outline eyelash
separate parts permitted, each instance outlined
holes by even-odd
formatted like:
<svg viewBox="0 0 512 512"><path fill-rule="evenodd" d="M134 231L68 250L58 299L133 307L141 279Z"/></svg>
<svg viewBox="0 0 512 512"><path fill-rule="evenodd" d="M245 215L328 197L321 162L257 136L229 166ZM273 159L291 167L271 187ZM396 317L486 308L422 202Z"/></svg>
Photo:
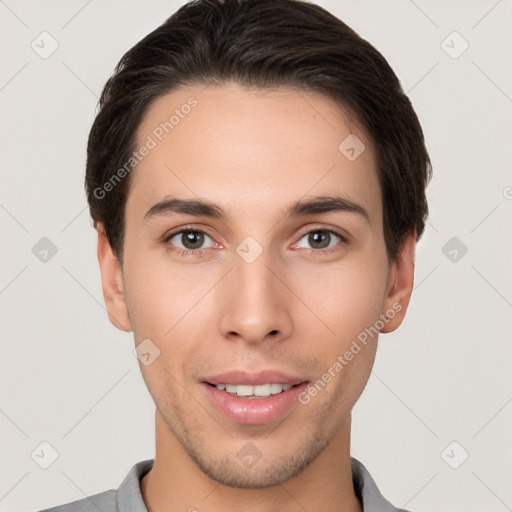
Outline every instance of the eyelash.
<svg viewBox="0 0 512 512"><path fill-rule="evenodd" d="M174 253L184 257L193 256L203 256L206 251L201 249L189 250L185 250L177 248L171 248L170 240L177 235L190 232L197 233L201 233L213 238L204 231L190 226L186 226L179 230L171 233L163 237L162 243L168 246L169 250Z"/></svg>
<svg viewBox="0 0 512 512"><path fill-rule="evenodd" d="M193 249L185 250L177 248L171 248L170 240L177 235L190 232L203 234L211 238L213 238L204 231L190 226L186 226L165 236L162 238L162 243L168 246L169 250L177 255L186 257L193 256L200 257L205 254L205 250L201 249ZM328 254L340 250L340 245L348 245L348 238L332 228L322 227L317 227L301 234L299 241L306 236L312 233L322 232L332 234L338 237L340 241L332 247L324 249L301 249L308 252L309 254L314 253ZM298 241L293 244L296 245Z"/></svg>

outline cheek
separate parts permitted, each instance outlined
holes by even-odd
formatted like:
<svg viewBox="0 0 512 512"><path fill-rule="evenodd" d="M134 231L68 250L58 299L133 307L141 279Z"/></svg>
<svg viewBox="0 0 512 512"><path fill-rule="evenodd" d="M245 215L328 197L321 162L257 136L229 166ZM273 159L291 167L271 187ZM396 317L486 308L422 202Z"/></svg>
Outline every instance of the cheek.
<svg viewBox="0 0 512 512"><path fill-rule="evenodd" d="M382 259L365 259L362 255L357 263L348 260L337 265L322 268L313 266L305 271L297 272L297 293L310 308L319 321L315 327L321 327L319 345L325 346L326 339L337 340L327 345L329 350L342 350L344 346L375 323L378 318L383 306L387 282L388 268Z"/></svg>
<svg viewBox="0 0 512 512"><path fill-rule="evenodd" d="M152 259L132 252L129 260L125 260L126 270L125 288L132 327L137 344L146 339L151 340L159 350L158 358L149 366L140 363L140 368L147 386L155 400L167 400L171 400L168 405L181 403L183 408L188 408L189 397L181 387L191 385L190 375L186 368L195 361L200 353L210 349L209 330L216 320L215 309L215 285L221 278L225 269L213 266L192 264L178 266L169 263L169 259L161 254Z"/></svg>
<svg viewBox="0 0 512 512"><path fill-rule="evenodd" d="M377 346L377 337L371 337L368 333L379 317L382 300L379 300L381 286L367 274L354 272L344 277L328 280L324 283L323 292L314 299L319 303L321 294L323 298L323 309L318 311L318 315L332 332L322 336L315 336L311 328L309 338L314 340L314 353L323 363L323 368L313 384L317 409L325 414L325 422L334 424L351 409L357 401L367 382L374 362Z"/></svg>
<svg viewBox="0 0 512 512"><path fill-rule="evenodd" d="M217 281L220 269L205 265L198 265L193 263L181 265L172 264L162 250L154 251L154 256L150 254L139 254L132 249L130 256L125 262L125 288L131 317L134 321L133 330L138 336L160 339L164 341L178 331L194 316L195 310L202 307L203 299L206 293Z"/></svg>

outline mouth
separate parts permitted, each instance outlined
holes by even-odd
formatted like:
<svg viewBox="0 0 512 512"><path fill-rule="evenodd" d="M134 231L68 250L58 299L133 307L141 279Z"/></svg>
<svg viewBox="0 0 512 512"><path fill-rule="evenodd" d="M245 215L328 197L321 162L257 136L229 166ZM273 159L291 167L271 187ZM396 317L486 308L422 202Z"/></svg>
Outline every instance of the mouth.
<svg viewBox="0 0 512 512"><path fill-rule="evenodd" d="M298 398L301 392L305 390L309 382L306 378L289 376L281 373L265 371L254 374L236 371L202 379L201 384L210 402L226 419L239 424L263 425L282 418L290 412L298 402Z"/></svg>
<svg viewBox="0 0 512 512"><path fill-rule="evenodd" d="M283 393L294 387L298 386L302 383L292 385L288 384L270 383L255 385L218 384L206 383L220 391L224 391L233 396L251 399L259 399L266 398Z"/></svg>

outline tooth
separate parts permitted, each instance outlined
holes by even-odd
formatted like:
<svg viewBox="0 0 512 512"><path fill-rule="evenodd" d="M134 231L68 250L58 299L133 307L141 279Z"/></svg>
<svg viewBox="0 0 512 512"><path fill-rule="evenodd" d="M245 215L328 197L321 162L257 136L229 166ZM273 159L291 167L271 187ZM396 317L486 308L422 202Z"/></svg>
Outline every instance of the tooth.
<svg viewBox="0 0 512 512"><path fill-rule="evenodd" d="M215 387L220 390L243 397L268 397L272 395L278 394L291 388L292 386L287 384L269 383L268 384L256 385L257 386L247 385L218 384Z"/></svg>
<svg viewBox="0 0 512 512"><path fill-rule="evenodd" d="M281 392L283 388L283 385L279 384L270 384L270 394L277 394Z"/></svg>
<svg viewBox="0 0 512 512"><path fill-rule="evenodd" d="M236 386L236 392L238 396L252 396L253 394L254 386L250 385L240 385Z"/></svg>
<svg viewBox="0 0 512 512"><path fill-rule="evenodd" d="M271 385L269 384L263 384L265 385L260 385L254 386L254 395L257 396L269 396L271 392Z"/></svg>

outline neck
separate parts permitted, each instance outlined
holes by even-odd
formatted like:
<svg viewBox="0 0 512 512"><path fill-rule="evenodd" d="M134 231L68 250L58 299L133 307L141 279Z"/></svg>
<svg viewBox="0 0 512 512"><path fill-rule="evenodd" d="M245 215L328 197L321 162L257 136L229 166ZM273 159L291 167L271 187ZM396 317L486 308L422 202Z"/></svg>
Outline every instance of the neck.
<svg viewBox="0 0 512 512"><path fill-rule="evenodd" d="M244 489L229 487L215 481L205 475L183 449L169 429L163 417L156 411L155 423L156 433L156 453L153 468L144 477L141 482L141 492L148 512L155 512L163 510L180 510L194 512L199 512L206 509L212 512L238 511L251 512L294 512L304 510L321 510L325 512L362 512L362 507L354 492L350 460L350 419L349 415L329 444L312 463L296 476L283 483L270 487L254 489Z"/></svg>

